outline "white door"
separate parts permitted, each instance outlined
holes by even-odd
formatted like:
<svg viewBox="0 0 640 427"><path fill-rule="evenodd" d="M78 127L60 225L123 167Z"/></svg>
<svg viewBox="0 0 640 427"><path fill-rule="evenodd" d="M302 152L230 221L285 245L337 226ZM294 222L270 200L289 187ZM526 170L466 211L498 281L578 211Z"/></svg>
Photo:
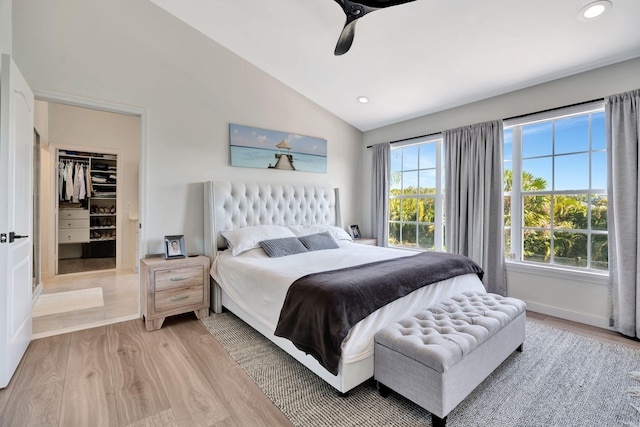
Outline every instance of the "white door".
<svg viewBox="0 0 640 427"><path fill-rule="evenodd" d="M31 339L32 329L31 317L32 295L31 285L32 275L32 239L31 234L33 222L32 202L33 182L33 137L34 97L32 92L10 56L3 53L0 64L0 389L7 386Z"/></svg>

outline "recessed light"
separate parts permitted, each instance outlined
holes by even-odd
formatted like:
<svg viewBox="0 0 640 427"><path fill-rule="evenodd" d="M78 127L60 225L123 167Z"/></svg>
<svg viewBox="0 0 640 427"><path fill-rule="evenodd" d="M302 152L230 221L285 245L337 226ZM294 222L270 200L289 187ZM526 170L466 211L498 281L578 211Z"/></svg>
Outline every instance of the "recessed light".
<svg viewBox="0 0 640 427"><path fill-rule="evenodd" d="M591 21L601 16L612 7L612 3L607 0L599 0L590 3L586 5L581 9L577 19L584 21Z"/></svg>
<svg viewBox="0 0 640 427"><path fill-rule="evenodd" d="M359 96L357 99L359 103L365 104L369 102L369 99L365 96Z"/></svg>

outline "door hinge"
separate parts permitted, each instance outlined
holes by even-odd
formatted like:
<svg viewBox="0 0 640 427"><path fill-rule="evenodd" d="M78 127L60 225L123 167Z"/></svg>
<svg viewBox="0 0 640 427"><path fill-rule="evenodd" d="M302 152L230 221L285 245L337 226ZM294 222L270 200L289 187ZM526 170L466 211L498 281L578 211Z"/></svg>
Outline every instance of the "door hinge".
<svg viewBox="0 0 640 427"><path fill-rule="evenodd" d="M0 243L6 243L7 239L7 234L5 233L1 233L0 236Z"/></svg>

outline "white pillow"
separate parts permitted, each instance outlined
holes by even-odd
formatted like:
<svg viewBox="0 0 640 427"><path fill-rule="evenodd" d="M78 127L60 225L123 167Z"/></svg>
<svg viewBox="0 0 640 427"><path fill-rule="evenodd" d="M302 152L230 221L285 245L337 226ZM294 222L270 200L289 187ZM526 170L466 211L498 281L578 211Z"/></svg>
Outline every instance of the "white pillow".
<svg viewBox="0 0 640 427"><path fill-rule="evenodd" d="M226 239L233 257L248 250L260 247L260 242L264 240L289 237L297 237L289 229L283 226L271 225L261 225L223 231L220 234Z"/></svg>
<svg viewBox="0 0 640 427"><path fill-rule="evenodd" d="M353 241L352 237L343 229L336 226L325 224L316 224L312 225L292 225L286 227L290 230L298 237L326 232L327 232L336 240L344 240Z"/></svg>

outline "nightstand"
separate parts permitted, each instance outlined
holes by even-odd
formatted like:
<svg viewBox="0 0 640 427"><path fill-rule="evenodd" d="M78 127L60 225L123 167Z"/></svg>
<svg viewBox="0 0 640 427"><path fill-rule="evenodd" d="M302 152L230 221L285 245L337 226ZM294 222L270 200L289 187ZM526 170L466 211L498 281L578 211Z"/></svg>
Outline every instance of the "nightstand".
<svg viewBox="0 0 640 427"><path fill-rule="evenodd" d="M358 239L353 239L353 242L366 245L371 245L376 246L377 244L377 239L373 238L360 238Z"/></svg>
<svg viewBox="0 0 640 427"><path fill-rule="evenodd" d="M210 301L209 296L209 271L210 261L208 257L199 256L176 259L166 259L162 257L145 258L140 260L141 273L140 288L142 315L147 332L161 328L166 317L187 312L194 311L198 319L208 317Z"/></svg>

